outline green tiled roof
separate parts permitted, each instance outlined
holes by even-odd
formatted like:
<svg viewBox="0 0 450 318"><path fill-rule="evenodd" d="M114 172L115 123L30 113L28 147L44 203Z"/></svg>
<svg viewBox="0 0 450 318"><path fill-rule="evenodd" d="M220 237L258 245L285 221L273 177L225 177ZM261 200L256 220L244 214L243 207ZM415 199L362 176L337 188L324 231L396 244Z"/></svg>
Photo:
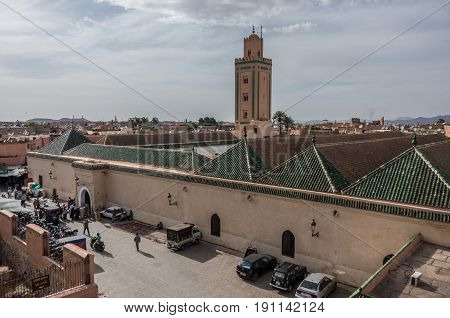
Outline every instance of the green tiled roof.
<svg viewBox="0 0 450 318"><path fill-rule="evenodd" d="M86 137L82 135L75 130L74 129L70 129L49 144L42 148L39 152L41 153L57 155L63 154L64 152L77 146L84 143L91 143L91 141Z"/></svg>
<svg viewBox="0 0 450 318"><path fill-rule="evenodd" d="M424 157L419 148L413 147L358 181L351 186L345 191L347 195L392 201L450 209L450 186L448 182L448 176L444 175L438 170Z"/></svg>
<svg viewBox="0 0 450 318"><path fill-rule="evenodd" d="M352 198L352 197L326 193L313 192L309 192L299 189L291 189L255 183L247 183L230 180L210 178L191 174L182 174L171 171L157 170L143 167L133 167L107 163L107 168L112 171L118 171L126 173L156 177L178 181L188 182L219 187L235 190L244 191L293 199L311 201L357 209L364 213L372 211L389 215L393 215L443 223L450 224L450 214L445 212L424 210L420 206L410 207L397 205L393 205L386 201L372 202L365 199ZM29 153L28 156L32 157L72 163L73 166L77 166L76 159L69 157L36 153ZM88 169L95 169L99 166L96 165Z"/></svg>
<svg viewBox="0 0 450 318"><path fill-rule="evenodd" d="M219 178L246 181L252 181L258 178L263 173L266 171L265 166L261 159L250 145L249 146L245 137L244 139L228 150L199 169L197 172L200 175Z"/></svg>
<svg viewBox="0 0 450 318"><path fill-rule="evenodd" d="M95 144L88 144L87 143L78 146L65 152L64 155L71 156L75 156L95 159L126 162L140 164L144 164L167 168L173 168L187 170L193 170L205 164L208 160L207 158L194 152L187 152L170 150L134 147L114 146L110 146Z"/></svg>
<svg viewBox="0 0 450 318"><path fill-rule="evenodd" d="M314 145L304 151L296 155L260 178L258 182L267 184L293 188L325 192L337 192L350 184L341 173L321 154Z"/></svg>

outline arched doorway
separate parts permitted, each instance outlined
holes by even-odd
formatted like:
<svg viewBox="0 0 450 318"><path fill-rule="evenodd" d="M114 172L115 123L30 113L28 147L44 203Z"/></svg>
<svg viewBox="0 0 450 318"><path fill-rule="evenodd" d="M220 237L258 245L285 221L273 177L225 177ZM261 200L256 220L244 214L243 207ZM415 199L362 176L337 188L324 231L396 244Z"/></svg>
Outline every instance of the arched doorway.
<svg viewBox="0 0 450 318"><path fill-rule="evenodd" d="M285 231L282 236L282 255L294 258L295 256L295 237L291 231Z"/></svg>
<svg viewBox="0 0 450 318"><path fill-rule="evenodd" d="M220 223L220 219L218 215L217 214L213 214L211 218L211 235L214 236L220 237L220 227L221 227Z"/></svg>
<svg viewBox="0 0 450 318"><path fill-rule="evenodd" d="M79 202L80 208L85 208L85 211L86 215L90 216L92 211L92 203L91 196L89 190L85 187L84 187L80 190L79 195Z"/></svg>

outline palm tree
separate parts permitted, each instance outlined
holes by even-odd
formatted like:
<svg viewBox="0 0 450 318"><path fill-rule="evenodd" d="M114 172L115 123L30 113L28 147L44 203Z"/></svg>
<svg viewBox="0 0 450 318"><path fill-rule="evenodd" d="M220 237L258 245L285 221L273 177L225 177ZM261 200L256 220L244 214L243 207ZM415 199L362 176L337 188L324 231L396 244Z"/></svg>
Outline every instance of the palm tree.
<svg viewBox="0 0 450 318"><path fill-rule="evenodd" d="M283 122L286 130L286 134L289 134L289 127L292 127L295 123L293 119L289 116L286 115Z"/></svg>
<svg viewBox="0 0 450 318"><path fill-rule="evenodd" d="M282 125L284 122L285 118L287 115L282 111L278 111L276 112L275 112L272 118L273 118L273 123L276 123L278 125L280 134L281 136L282 129Z"/></svg>

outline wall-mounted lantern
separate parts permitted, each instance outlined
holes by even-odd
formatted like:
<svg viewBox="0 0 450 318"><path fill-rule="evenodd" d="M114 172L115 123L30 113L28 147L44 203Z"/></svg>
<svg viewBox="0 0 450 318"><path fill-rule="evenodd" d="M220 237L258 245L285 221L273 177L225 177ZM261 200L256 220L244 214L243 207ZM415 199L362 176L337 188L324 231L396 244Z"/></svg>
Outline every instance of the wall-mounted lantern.
<svg viewBox="0 0 450 318"><path fill-rule="evenodd" d="M335 217L339 216L339 214L337 210L334 210L333 213L334 218Z"/></svg>
<svg viewBox="0 0 450 318"><path fill-rule="evenodd" d="M171 192L170 194L169 192L167 197L169 202L169 206L177 205L177 202L172 202L172 197Z"/></svg>
<svg viewBox="0 0 450 318"><path fill-rule="evenodd" d="M78 187L79 185L79 181L81 180L77 177L75 177L75 182Z"/></svg>
<svg viewBox="0 0 450 318"><path fill-rule="evenodd" d="M313 218L310 224L311 227L312 237L319 237L319 232L316 232L316 228L317 224L314 218Z"/></svg>
<svg viewBox="0 0 450 318"><path fill-rule="evenodd" d="M51 170L50 172L49 170L49 178L52 179L56 179L56 178Z"/></svg>

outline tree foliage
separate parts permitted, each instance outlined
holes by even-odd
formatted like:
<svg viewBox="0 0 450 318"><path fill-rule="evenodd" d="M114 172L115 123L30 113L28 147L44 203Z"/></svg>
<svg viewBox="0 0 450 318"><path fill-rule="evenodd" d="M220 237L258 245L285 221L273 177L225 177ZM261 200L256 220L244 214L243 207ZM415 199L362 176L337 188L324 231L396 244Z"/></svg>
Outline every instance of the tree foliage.
<svg viewBox="0 0 450 318"><path fill-rule="evenodd" d="M204 126L202 125L216 126L217 124L217 122L215 118L213 117L203 117L205 118L200 118L198 121L199 125Z"/></svg>

